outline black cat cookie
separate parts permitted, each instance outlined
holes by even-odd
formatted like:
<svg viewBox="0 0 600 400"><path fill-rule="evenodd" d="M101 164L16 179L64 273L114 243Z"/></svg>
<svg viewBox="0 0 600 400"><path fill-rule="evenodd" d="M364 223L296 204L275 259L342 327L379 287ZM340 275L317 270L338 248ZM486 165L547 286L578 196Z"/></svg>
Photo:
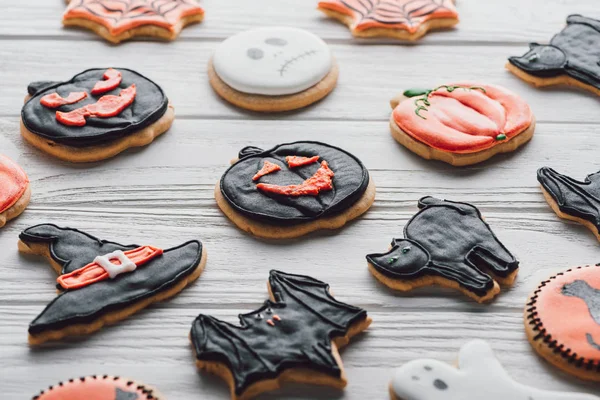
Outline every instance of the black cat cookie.
<svg viewBox="0 0 600 400"><path fill-rule="evenodd" d="M241 229L259 237L273 239L295 238L319 229L338 229L349 221L358 217L369 209L375 199L375 187L366 168L357 157L339 148L322 143L309 141L299 141L275 146L267 151L253 146L240 150L239 157L224 174L215 188L215 197L222 212Z"/></svg>
<svg viewBox="0 0 600 400"><path fill-rule="evenodd" d="M407 224L404 229L404 238L394 239L388 252L384 253L367 255L369 270L377 279L387 286L400 291L409 291L419 287L435 285L457 289L467 296L479 302L489 301L500 292L499 284L512 285L518 272L518 261L497 238L476 207L470 204L437 199L432 197L424 197L419 200L418 205L420 210Z"/></svg>
<svg viewBox="0 0 600 400"><path fill-rule="evenodd" d="M579 15L572 15L567 18L567 26L559 33L553 37L549 45L542 45L535 43L530 44L530 50L524 55L520 57L510 57L507 65L507 69L526 82L539 87L545 86L564 85L576 86L593 92L600 95L600 21Z"/></svg>
<svg viewBox="0 0 600 400"><path fill-rule="evenodd" d="M91 376L81 377L60 382L43 390L32 398L32 400L166 400L156 389L129 379L116 376L104 375L93 375Z"/></svg>
<svg viewBox="0 0 600 400"><path fill-rule="evenodd" d="M272 270L270 274L268 284L270 298L258 309L250 313L240 315L240 325L234 325L203 314L199 315L193 323L190 336L195 353L197 366L201 369L219 376L229 383L232 400L246 400L264 392L277 389L284 381L331 386L342 389L347 383L338 349L346 345L352 337L366 329L372 323L365 310L336 300L329 292L329 285L311 277L291 274Z"/></svg>
<svg viewBox="0 0 600 400"><path fill-rule="evenodd" d="M72 162L92 162L110 158L132 147L140 147L150 144L155 138L168 130L174 119L174 109L162 89L155 83L137 72L122 68L101 68L87 70L64 82L55 82L43 81L31 83L28 87L28 95L21 113L21 133L25 140L35 147L57 158Z"/></svg>
<svg viewBox="0 0 600 400"><path fill-rule="evenodd" d="M206 262L206 251L199 241L194 240L166 250L152 246L124 245L99 239L76 229L63 228L50 224L43 224L28 228L19 235L19 252L43 256L59 275L57 281L58 295L29 325L29 342L33 345L70 336L86 335L101 329L104 325L113 324L139 311L153 303L172 297L200 276Z"/></svg>
<svg viewBox="0 0 600 400"><path fill-rule="evenodd" d="M576 267L559 273L540 284L529 298L525 310L525 329L529 341L538 354L559 369L583 379L600 382L600 264Z"/></svg>
<svg viewBox="0 0 600 400"><path fill-rule="evenodd" d="M559 173L553 169L548 167L543 167L537 171L537 178L541 186L544 197L554 212L561 218L578 222L592 231L600 241L600 171L586 177L583 182L574 179L568 176Z"/></svg>

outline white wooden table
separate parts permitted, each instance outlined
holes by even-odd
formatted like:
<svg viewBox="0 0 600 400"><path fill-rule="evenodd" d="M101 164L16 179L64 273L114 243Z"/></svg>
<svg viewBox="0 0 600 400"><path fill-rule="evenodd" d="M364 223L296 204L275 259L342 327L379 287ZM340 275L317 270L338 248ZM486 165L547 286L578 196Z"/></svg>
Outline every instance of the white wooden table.
<svg viewBox="0 0 600 400"><path fill-rule="evenodd" d="M185 29L179 40L169 43L138 41L112 46L87 31L61 29L62 0L0 0L0 150L14 157L27 171L32 182L33 198L25 213L0 231L0 392L3 399L27 399L40 389L64 379L89 374L118 374L155 385L170 399L227 399L228 391L222 380L197 372L187 337L193 318L200 312L235 322L238 313L250 311L266 299L266 278L271 268L310 275L330 283L338 299L366 308L375 322L367 332L352 342L341 354L350 380L345 392L291 385L260 399L385 399L392 369L413 358L430 357L453 362L461 345L473 338L488 339L512 377L541 388L599 393L600 386L585 384L556 371L535 355L525 337L521 315L526 298L539 281L566 267L600 261L599 243L586 228L559 220L545 203L536 182L536 169L547 164L579 178L599 169L600 117L598 97L569 89L535 90L503 69L508 56L522 54L530 41L547 42L563 25L570 12L600 18L599 0L459 0L461 23L455 31L430 34L417 45L403 46L387 41L354 41L345 27L320 15L313 0L203 0L206 22ZM27 325L54 296L55 274L43 260L18 255L17 234L28 226L44 222L79 228L106 239L171 246L193 238L201 238L209 252L208 265L201 279L170 301L153 306L122 322L81 340L70 340L31 350L27 344ZM262 242L240 232L220 213L213 198L213 186L239 149L247 145L264 146L301 139L318 140L343 147L358 156L368 167L377 185L376 203L365 216L336 233L322 233L285 243ZM107 66L128 67L150 76L164 88L176 109L176 120L171 130L145 149L128 152L104 163L75 165L57 161L23 143L18 127L20 109L29 81L67 79L86 68ZM385 250L390 240L401 235L404 224L416 211L416 201L425 194L477 204L501 240L520 258L521 266L515 287L502 293L491 305L479 305L451 291L430 288L401 296L381 286L368 272L364 255ZM389 98L410 87L434 87L461 78L503 85L521 94L530 104L538 120L536 135L523 149L476 166L460 169L421 159L397 144L388 133ZM232 34L255 26L286 24L311 30L328 41L342 69L337 89L321 103L302 111L285 115L257 115L235 109L218 98L209 87L205 66L215 45Z"/></svg>

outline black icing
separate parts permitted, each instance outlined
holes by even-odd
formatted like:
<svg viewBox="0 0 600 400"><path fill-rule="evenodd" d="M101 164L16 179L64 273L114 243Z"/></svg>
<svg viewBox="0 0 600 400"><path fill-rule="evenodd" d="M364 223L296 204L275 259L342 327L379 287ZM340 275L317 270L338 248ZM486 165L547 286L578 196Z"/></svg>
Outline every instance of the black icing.
<svg viewBox="0 0 600 400"><path fill-rule="evenodd" d="M552 198L559 208L561 212L590 222L598 229L600 229L600 171L587 176L583 182L578 181L568 176L560 174L553 169L548 167L543 167L538 170L537 175L538 180L542 187Z"/></svg>
<svg viewBox="0 0 600 400"><path fill-rule="evenodd" d="M432 197L424 197L417 202L420 210L407 224L404 229L404 239L393 239L392 249L386 253L366 255L368 262L379 272L393 279L412 280L428 276L439 276L457 283L462 287L481 297L485 295L494 285L493 279L486 271L500 277L506 277L518 269L518 262L514 257L495 236L488 224L484 222L478 209L470 204L437 199Z"/></svg>
<svg viewBox="0 0 600 400"><path fill-rule="evenodd" d="M353 324L367 318L366 310L337 301L329 293L329 285L311 277L289 274L278 271L270 271L269 284L275 301L267 300L262 307L250 313L239 315L240 327L203 314L199 315L192 325L191 338L198 360L224 363L231 371L235 384L235 394L240 395L252 384L262 380L275 378L288 369L295 368L309 369L337 378L341 378L341 369L332 354L331 339L345 335ZM274 326L267 323L270 318ZM276 314L281 320L275 320Z"/></svg>
<svg viewBox="0 0 600 400"><path fill-rule="evenodd" d="M131 392L126 392L120 389L121 388L116 388L115 400L137 400L139 396L135 393Z"/></svg>
<svg viewBox="0 0 600 400"><path fill-rule="evenodd" d="M230 205L237 211L253 219L281 224L290 224L310 221L342 212L352 206L364 193L369 183L369 172L359 160L344 150L318 142L301 141L293 143L282 144L265 151L256 147L246 147L239 152L240 159L226 171L221 179L221 192ZM264 183L282 185L300 184L315 173L324 159L334 173L333 182L334 190L324 191L317 196L307 196L293 197L262 193L256 187L257 183ZM284 158L289 155L310 157L316 155L320 156L319 163L314 163L306 166L289 169ZM261 177L257 182L251 178L262 168L265 159L282 167L280 171Z"/></svg>
<svg viewBox="0 0 600 400"><path fill-rule="evenodd" d="M130 304L155 295L171 287L193 272L201 260L202 252L202 244L198 241L191 241L164 251L164 254L139 267L136 271L120 275L113 279L104 280L76 290L68 290L57 296L29 326L29 332L33 335L79 323L90 323L106 313L123 308ZM98 239L77 229L63 228L50 224L43 224L28 228L20 234L20 239L26 243L43 243L49 245L52 259L62 266L62 274L69 273L82 267L93 261L96 256L105 255L114 251L136 249L139 245L123 245L113 242Z"/></svg>
<svg viewBox="0 0 600 400"><path fill-rule="evenodd" d="M509 62L518 68L532 75L540 77L553 77L565 74L594 87L600 88L600 21L578 15L572 15L567 18L567 26L559 33L553 37L549 45L540 45L534 42L530 46L530 51L520 57L510 57Z"/></svg>
<svg viewBox="0 0 600 400"><path fill-rule="evenodd" d="M86 147L109 142L140 130L154 123L164 115L168 107L168 99L160 87L149 79L134 71L122 68L114 68L122 73L122 82L116 89L99 95L91 95L91 91L95 84L102 79L104 73L108 68L86 70L66 82L52 82L44 81L31 83L28 87L28 91L32 98L25 103L21 113L22 120L26 128L31 132L39 136L61 144L77 147ZM86 126L80 127L64 125L56 121L56 111L68 112L96 102L104 95L119 95L120 91L132 85L136 84L136 97L133 103L117 116L108 118L88 118ZM56 109L51 109L39 104L42 96L56 92L65 98L71 92L83 92L89 93L87 98L74 104L62 106Z"/></svg>
<svg viewBox="0 0 600 400"><path fill-rule="evenodd" d="M584 301L587 306L591 316L596 323L600 326L600 290L594 288L585 281L581 280L576 280L563 286L561 293L566 296L572 297L576 297Z"/></svg>

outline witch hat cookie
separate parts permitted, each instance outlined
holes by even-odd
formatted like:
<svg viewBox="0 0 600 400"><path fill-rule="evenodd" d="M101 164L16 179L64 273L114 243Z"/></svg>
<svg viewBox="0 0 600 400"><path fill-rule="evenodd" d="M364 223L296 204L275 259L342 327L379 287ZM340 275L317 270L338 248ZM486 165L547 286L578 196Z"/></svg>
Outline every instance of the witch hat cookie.
<svg viewBox="0 0 600 400"><path fill-rule="evenodd" d="M148 145L157 137L169 129L174 119L174 109L162 89L155 83L137 72L123 68L101 68L87 70L64 82L33 81L28 88L28 96L21 112L21 134L26 141L35 147L59 159L74 162L91 162L103 160L114 156L129 148Z"/></svg>
<svg viewBox="0 0 600 400"><path fill-rule="evenodd" d="M467 82L448 85L442 85L432 89L410 89L390 102L393 110L390 120L391 133L395 140L413 152L426 159L440 160L455 166L472 165L486 160L497 154L514 151L532 138L535 128L535 119L527 103L516 94L500 86Z"/></svg>
<svg viewBox="0 0 600 400"><path fill-rule="evenodd" d="M511 286L517 275L519 263L516 259L497 238L476 207L470 204L437 199L432 197L425 197L419 200L418 206L420 210L404 227L404 238L393 239L389 252L367 255L369 269L376 278L387 286L400 291L409 291L418 287L434 285L456 289L479 302L489 301L500 292L499 283Z"/></svg>
<svg viewBox="0 0 600 400"><path fill-rule="evenodd" d="M216 93L229 102L244 109L261 112L279 112L293 110L305 107L324 98L334 89L338 78L338 67L327 44L317 36L302 29L287 27L270 27L255 29L239 33L219 44L208 66L209 81Z"/></svg>
<svg viewBox="0 0 600 400"><path fill-rule="evenodd" d="M568 176L559 173L553 169L548 167L543 167L537 171L537 178L541 186L545 199L556 214L561 218L574 221L584 225L594 233L600 241L600 171L586 177L584 181L578 181Z"/></svg>
<svg viewBox="0 0 600 400"><path fill-rule="evenodd" d="M165 398L155 389L143 384L125 378L106 375L101 376L94 375L62 381L40 392L31 400L165 400Z"/></svg>
<svg viewBox="0 0 600 400"><path fill-rule="evenodd" d="M195 0L67 0L68 6L63 16L63 26L75 26L90 29L105 39L113 43L117 43L139 36L171 40L176 39L181 31L186 25L203 21L204 11Z"/></svg>
<svg viewBox="0 0 600 400"><path fill-rule="evenodd" d="M318 9L327 15L338 20L348 26L355 37L389 37L397 39L413 41L419 39L431 30L449 28L455 26L459 22L454 0L323 0L318 3Z"/></svg>
<svg viewBox="0 0 600 400"><path fill-rule="evenodd" d="M57 285L60 293L29 326L29 343L35 345L69 336L86 335L128 317L155 302L170 298L182 290L199 277L206 263L206 251L199 241L190 241L176 247L164 250L151 246L125 245L99 239L76 229L63 228L50 224L43 224L28 228L20 234L19 252L44 256L58 274Z"/></svg>
<svg viewBox="0 0 600 400"><path fill-rule="evenodd" d="M600 95L600 20L593 19L579 15L572 15L567 18L567 25L561 32L554 36L548 45L531 43L529 51L521 57L510 57L506 66L508 70L525 81L537 87L560 85L576 86Z"/></svg>
<svg viewBox="0 0 600 400"><path fill-rule="evenodd" d="M271 239L282 239L298 237L319 229L338 229L349 221L358 217L369 209L375 199L375 187L365 166L353 155L339 148L322 143L309 141L280 144L268 150L248 146L240 151L239 158L224 174L215 188L215 197L222 212L241 229L259 237Z"/></svg>
<svg viewBox="0 0 600 400"><path fill-rule="evenodd" d="M411 361L396 370L390 385L390 393L392 400L479 400L483 399L494 400L600 400L600 398L589 394L560 392L553 392L536 388L517 382L510 377L495 356L489 344L482 340L474 340L464 345L460 350L457 368L437 360L427 359L422 359Z"/></svg>
<svg viewBox="0 0 600 400"><path fill-rule="evenodd" d="M6 222L15 218L23 212L29 203L31 195L29 180L26 174L19 166L6 156L0 154L0 228L4 226Z"/></svg>
<svg viewBox="0 0 600 400"><path fill-rule="evenodd" d="M285 381L332 386L340 389L346 385L346 378L338 349L347 344L351 338L366 329L372 323L365 310L336 300L329 292L329 285L323 282L307 276L290 274L272 270L270 274L268 284L270 298L258 309L250 313L240 315L240 325L234 325L203 314L199 315L193 323L190 337L195 351L197 367L220 376L229 383L232 400L242 400L249 399L263 392L277 389Z"/></svg>

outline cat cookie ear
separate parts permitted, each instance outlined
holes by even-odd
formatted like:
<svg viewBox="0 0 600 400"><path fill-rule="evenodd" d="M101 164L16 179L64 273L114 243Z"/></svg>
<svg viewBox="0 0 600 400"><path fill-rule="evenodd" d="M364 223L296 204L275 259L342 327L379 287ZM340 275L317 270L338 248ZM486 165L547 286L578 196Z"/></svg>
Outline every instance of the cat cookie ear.
<svg viewBox="0 0 600 400"><path fill-rule="evenodd" d="M600 32L600 22L597 20L580 15L576 14L572 15L570 15L567 19L567 23L568 25L575 24L582 24L587 25Z"/></svg>
<svg viewBox="0 0 600 400"><path fill-rule="evenodd" d="M484 374L487 376L500 376L498 374L507 375L502 366L495 356L493 351L489 344L482 340L473 340L462 347L459 354L459 358L458 362L460 371L476 371L480 374Z"/></svg>

